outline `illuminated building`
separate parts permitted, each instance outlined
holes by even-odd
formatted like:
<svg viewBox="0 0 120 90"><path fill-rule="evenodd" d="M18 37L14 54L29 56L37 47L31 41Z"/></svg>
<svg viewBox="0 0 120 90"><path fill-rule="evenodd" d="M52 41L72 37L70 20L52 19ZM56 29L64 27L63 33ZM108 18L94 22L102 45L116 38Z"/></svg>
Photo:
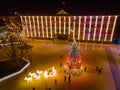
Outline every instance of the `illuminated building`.
<svg viewBox="0 0 120 90"><path fill-rule="evenodd" d="M43 16L35 15L37 16L31 15L21 15L19 16L23 27L22 28L23 32L25 36L26 37L31 38L48 39L53 39L64 38L70 40L76 39L74 40L78 41L85 41L87 40L88 42L95 41L102 42L100 41L108 42L112 42L113 37L116 25L117 20L119 16L117 15L85 15L71 16L66 12L63 10L62 10L55 15L57 16Z"/></svg>
<svg viewBox="0 0 120 90"><path fill-rule="evenodd" d="M64 37L65 35L67 39L70 40L74 39L82 41L88 40L89 41L99 41L103 40L105 42L110 42L112 41L115 28L118 15L108 15L103 16L99 15L95 16L70 16L66 15L64 16L60 16L56 15L58 16L20 16L22 24L25 24L25 28L23 28L23 29L25 33L26 37L39 38L58 38L60 36Z"/></svg>

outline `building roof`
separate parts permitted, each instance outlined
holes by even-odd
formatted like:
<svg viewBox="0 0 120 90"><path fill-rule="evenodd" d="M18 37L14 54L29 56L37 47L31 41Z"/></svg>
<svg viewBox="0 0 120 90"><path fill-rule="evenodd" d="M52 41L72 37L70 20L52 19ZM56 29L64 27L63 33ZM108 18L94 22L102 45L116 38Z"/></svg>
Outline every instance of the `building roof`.
<svg viewBox="0 0 120 90"><path fill-rule="evenodd" d="M61 11L60 9L60 11L55 14L57 15L69 15L66 11L62 9Z"/></svg>

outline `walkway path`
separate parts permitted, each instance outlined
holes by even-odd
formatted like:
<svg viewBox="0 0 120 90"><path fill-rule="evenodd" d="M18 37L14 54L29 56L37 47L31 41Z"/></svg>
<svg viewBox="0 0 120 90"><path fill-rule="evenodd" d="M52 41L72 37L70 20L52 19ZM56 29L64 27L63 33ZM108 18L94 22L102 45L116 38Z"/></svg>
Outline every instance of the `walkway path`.
<svg viewBox="0 0 120 90"><path fill-rule="evenodd" d="M106 52L107 56L107 59L108 57L110 67L114 81L116 88L116 90L120 90L120 72L119 68L116 63L111 51L110 52L110 48L109 47L105 47L107 48L105 49L107 53Z"/></svg>

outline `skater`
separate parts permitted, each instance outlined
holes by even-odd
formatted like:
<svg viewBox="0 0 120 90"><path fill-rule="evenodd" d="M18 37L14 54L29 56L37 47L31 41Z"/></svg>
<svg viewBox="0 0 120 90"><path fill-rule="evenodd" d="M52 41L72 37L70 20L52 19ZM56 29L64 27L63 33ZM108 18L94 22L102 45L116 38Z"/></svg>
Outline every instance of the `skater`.
<svg viewBox="0 0 120 90"><path fill-rule="evenodd" d="M66 76L64 76L64 82L66 82Z"/></svg>
<svg viewBox="0 0 120 90"><path fill-rule="evenodd" d="M55 86L57 83L57 79L55 79Z"/></svg>
<svg viewBox="0 0 120 90"><path fill-rule="evenodd" d="M99 69L98 65L97 67L96 65L96 71L100 70Z"/></svg>
<svg viewBox="0 0 120 90"><path fill-rule="evenodd" d="M33 90L35 90L34 86L32 89Z"/></svg>
<svg viewBox="0 0 120 90"><path fill-rule="evenodd" d="M60 62L60 67L62 67L62 62Z"/></svg>
<svg viewBox="0 0 120 90"><path fill-rule="evenodd" d="M87 71L87 67L85 67L84 71L86 72Z"/></svg>
<svg viewBox="0 0 120 90"><path fill-rule="evenodd" d="M100 75L101 73L101 69L99 67L98 72Z"/></svg>
<svg viewBox="0 0 120 90"><path fill-rule="evenodd" d="M51 88L48 89L51 90Z"/></svg>
<svg viewBox="0 0 120 90"><path fill-rule="evenodd" d="M63 59L63 55L60 55L61 59Z"/></svg>
<svg viewBox="0 0 120 90"><path fill-rule="evenodd" d="M46 83L45 88L46 86L46 90L48 90L48 85Z"/></svg>
<svg viewBox="0 0 120 90"><path fill-rule="evenodd" d="M100 71L101 74L103 70L103 69L101 66Z"/></svg>
<svg viewBox="0 0 120 90"><path fill-rule="evenodd" d="M69 84L71 80L71 76L69 74L68 79Z"/></svg>

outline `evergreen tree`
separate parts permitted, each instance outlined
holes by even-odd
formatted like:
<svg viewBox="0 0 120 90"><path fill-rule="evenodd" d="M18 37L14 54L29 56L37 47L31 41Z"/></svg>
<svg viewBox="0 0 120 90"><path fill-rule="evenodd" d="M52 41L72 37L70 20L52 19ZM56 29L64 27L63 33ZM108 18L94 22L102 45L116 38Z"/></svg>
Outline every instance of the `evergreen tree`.
<svg viewBox="0 0 120 90"><path fill-rule="evenodd" d="M77 45L75 40L74 40L71 47L68 55L67 58L65 66L65 72L71 74L76 75L80 75L81 71L81 57L79 51L79 49Z"/></svg>

